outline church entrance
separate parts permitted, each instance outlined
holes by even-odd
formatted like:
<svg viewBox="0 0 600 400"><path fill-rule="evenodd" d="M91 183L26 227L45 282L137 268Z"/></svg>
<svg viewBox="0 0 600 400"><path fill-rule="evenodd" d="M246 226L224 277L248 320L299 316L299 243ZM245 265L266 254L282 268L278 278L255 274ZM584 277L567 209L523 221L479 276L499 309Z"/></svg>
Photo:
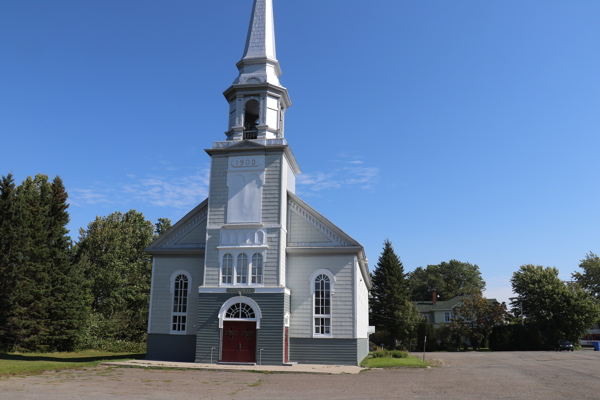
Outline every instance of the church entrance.
<svg viewBox="0 0 600 400"><path fill-rule="evenodd" d="M256 362L256 322L252 321L224 321L223 325L222 358L221 362L229 362L252 363Z"/></svg>

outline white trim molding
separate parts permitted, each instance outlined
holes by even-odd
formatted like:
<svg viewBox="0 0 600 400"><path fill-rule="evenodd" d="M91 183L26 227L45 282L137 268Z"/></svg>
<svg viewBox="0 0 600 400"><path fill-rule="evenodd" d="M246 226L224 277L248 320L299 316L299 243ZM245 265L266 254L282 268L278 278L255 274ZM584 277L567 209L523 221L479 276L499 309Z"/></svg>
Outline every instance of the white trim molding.
<svg viewBox="0 0 600 400"><path fill-rule="evenodd" d="M228 290L240 289L240 291L244 291L246 289L250 289L254 291L254 293L282 294L291 295L291 290L288 288L276 287L272 288L258 287L253 287L251 286L247 287L240 285L236 286L220 287L203 287L201 285L198 289L198 294L211 293L213 294L218 293L228 293Z"/></svg>
<svg viewBox="0 0 600 400"><path fill-rule="evenodd" d="M243 296L234 296L223 303L220 309L218 314L219 324L219 328L222 329L223 327L223 322L225 319L225 315L228 309L233 305L237 303L242 303L246 304L252 308L255 314L255 318L250 320L256 321L256 328L260 330L260 321L262 317L261 311L259 306L253 299ZM232 320L231 318L226 320Z"/></svg>
<svg viewBox="0 0 600 400"><path fill-rule="evenodd" d="M321 274L324 274L328 276L330 280L331 285L330 292L331 290L331 295L334 295L335 291L335 287L336 279L332 272L328 270L324 269L321 269L314 271L309 280L309 281L311 285L311 294L313 294L314 296L315 291L314 282L317 276Z"/></svg>
<svg viewBox="0 0 600 400"><path fill-rule="evenodd" d="M190 272L186 270L182 269L179 269L172 273L169 279L170 289L170 293L173 294L174 290L175 280L178 275L182 275L182 274L186 276L188 280L188 294L189 296L192 292L192 276Z"/></svg>

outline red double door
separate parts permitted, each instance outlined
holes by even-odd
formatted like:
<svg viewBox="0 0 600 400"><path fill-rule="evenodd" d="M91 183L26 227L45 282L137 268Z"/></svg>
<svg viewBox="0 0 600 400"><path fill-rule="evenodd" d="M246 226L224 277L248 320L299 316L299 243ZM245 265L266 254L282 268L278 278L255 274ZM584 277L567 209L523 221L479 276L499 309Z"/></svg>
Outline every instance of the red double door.
<svg viewBox="0 0 600 400"><path fill-rule="evenodd" d="M222 362L244 362L251 363L256 362L256 322L238 321L224 321L223 326L223 335Z"/></svg>

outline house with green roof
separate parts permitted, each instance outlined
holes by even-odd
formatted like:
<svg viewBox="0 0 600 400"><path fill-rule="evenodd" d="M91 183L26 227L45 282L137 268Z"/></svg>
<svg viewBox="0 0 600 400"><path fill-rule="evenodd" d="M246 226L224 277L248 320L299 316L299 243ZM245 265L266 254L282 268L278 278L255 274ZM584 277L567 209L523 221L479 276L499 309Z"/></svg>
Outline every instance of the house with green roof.
<svg viewBox="0 0 600 400"><path fill-rule="evenodd" d="M454 317L454 312L456 308L460 306L465 298L470 298L472 295L460 295L445 301L438 301L435 289L432 294L432 301L419 301L415 302L416 307L424 318L435 327L439 327L441 323L450 323ZM487 301L494 303L498 301L495 299L487 299Z"/></svg>

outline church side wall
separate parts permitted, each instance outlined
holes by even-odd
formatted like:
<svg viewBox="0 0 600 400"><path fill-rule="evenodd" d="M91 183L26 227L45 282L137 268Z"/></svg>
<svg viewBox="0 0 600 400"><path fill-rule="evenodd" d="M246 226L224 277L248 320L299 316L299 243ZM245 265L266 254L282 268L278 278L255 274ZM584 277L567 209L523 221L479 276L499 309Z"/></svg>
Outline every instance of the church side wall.
<svg viewBox="0 0 600 400"><path fill-rule="evenodd" d="M288 254L287 262L288 266L287 286L291 289L291 313L290 338L312 338L313 299L310 278L314 271L321 269L326 269L332 272L336 278L335 285L335 293L332 297L332 335L334 339L349 339L354 338L354 327L353 278L354 255L344 254L328 254L310 255ZM356 356L356 347L354 347L354 360ZM318 339L327 341L332 339Z"/></svg>
<svg viewBox="0 0 600 400"><path fill-rule="evenodd" d="M187 270L192 276L192 281L188 298L188 318L187 335L194 335L197 333L193 323L196 319L197 305L197 296L195 288L202 285L204 264L204 256L188 256L178 255L176 256L154 256L154 275L152 283L151 293L152 303L151 307L152 311L149 333L154 334L170 334L172 312L173 294L171 291L171 286L170 279L173 273L178 270Z"/></svg>
<svg viewBox="0 0 600 400"><path fill-rule="evenodd" d="M286 287L286 252L287 236L285 228L287 227L287 185L289 165L286 158L282 157L283 162L281 172L281 192L280 203L281 207L280 214L280 222L281 228L279 240L279 245L280 249L279 256L279 286Z"/></svg>

